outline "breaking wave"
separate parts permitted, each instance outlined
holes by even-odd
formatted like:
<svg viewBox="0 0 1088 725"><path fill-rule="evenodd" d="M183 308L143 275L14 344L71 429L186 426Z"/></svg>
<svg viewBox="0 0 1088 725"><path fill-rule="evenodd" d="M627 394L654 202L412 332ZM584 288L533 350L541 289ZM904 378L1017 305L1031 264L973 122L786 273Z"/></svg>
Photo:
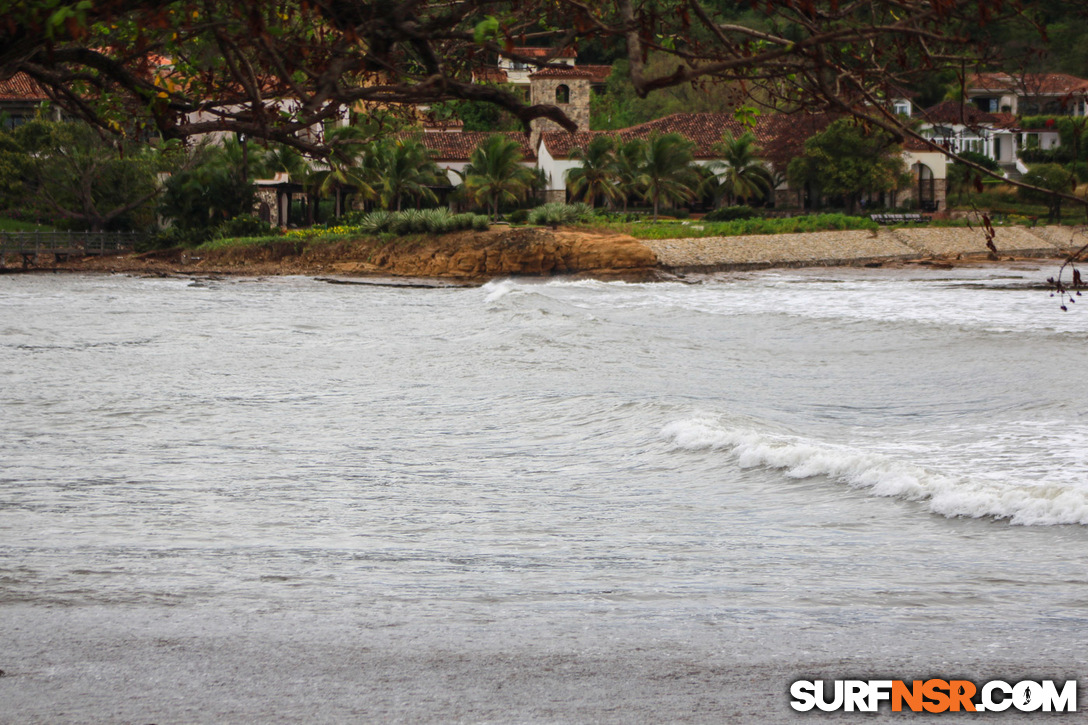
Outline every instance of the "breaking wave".
<svg viewBox="0 0 1088 725"><path fill-rule="evenodd" d="M754 429L728 427L709 419L690 419L667 424L661 434L680 450L721 450L741 468L760 468L780 470L789 478L804 479L822 476L861 489L866 489L873 495L923 502L932 512L949 517L962 517L1007 519L1012 524L1029 525L1088 524L1088 491L1070 484L1015 481L982 481L970 477L935 473L917 465L885 455L797 437L763 432Z"/></svg>

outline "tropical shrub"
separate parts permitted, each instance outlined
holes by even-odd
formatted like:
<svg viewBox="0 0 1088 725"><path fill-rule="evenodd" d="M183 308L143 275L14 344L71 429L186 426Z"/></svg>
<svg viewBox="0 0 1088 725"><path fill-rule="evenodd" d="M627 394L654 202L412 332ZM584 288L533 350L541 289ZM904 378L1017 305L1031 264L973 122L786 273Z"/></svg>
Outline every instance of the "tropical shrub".
<svg viewBox="0 0 1088 725"><path fill-rule="evenodd" d="M528 220L530 224L556 227L562 224L572 224L587 220L593 216L593 209L589 205L582 203L567 204L558 202L541 205L529 212Z"/></svg>
<svg viewBox="0 0 1088 725"><path fill-rule="evenodd" d="M422 214L419 210L406 210L394 214L391 220L389 230L393 233L399 235L418 233L422 233L426 231L426 221Z"/></svg>
<svg viewBox="0 0 1088 725"><path fill-rule="evenodd" d="M813 185L825 196L843 196L852 211L858 209L863 195L894 191L909 184L912 180L903 160L901 148L888 133L880 129L867 129L846 118L834 122L823 131L805 141L803 154L792 159L788 165L787 174L792 185L797 188Z"/></svg>
<svg viewBox="0 0 1088 725"><path fill-rule="evenodd" d="M978 165L990 170L996 171L1000 170L1000 164L993 159L981 153L969 151L963 151L957 155L964 160Z"/></svg>
<svg viewBox="0 0 1088 725"><path fill-rule="evenodd" d="M1060 221L1062 198L1059 193L1072 193L1075 187L1076 179L1072 172L1058 164L1039 164L1031 167L1023 178L1023 182L1039 189L1018 188L1018 193L1021 199L1031 202L1046 204L1048 208L1048 218L1052 221Z"/></svg>
<svg viewBox="0 0 1088 725"><path fill-rule="evenodd" d="M250 215L241 215L226 221L216 227L212 235L215 238L259 237L276 235L280 233L279 229Z"/></svg>
<svg viewBox="0 0 1088 725"><path fill-rule="evenodd" d="M363 232L376 234L388 231L394 213L383 210L377 210L370 212L353 212L341 218L341 223L357 227Z"/></svg>
<svg viewBox="0 0 1088 725"><path fill-rule="evenodd" d="M447 209L409 210L399 212L392 212L380 210L362 214L356 212L345 217L342 223L353 227L365 233L373 234L390 233L399 235L412 234L441 234L468 229L485 230L489 229L489 221L486 216L467 213L454 215Z"/></svg>
<svg viewBox="0 0 1088 725"><path fill-rule="evenodd" d="M680 207L681 208L671 208L661 209L660 213L662 217L669 218L676 220L682 220L690 218L691 212L689 209Z"/></svg>
<svg viewBox="0 0 1088 725"><path fill-rule="evenodd" d="M757 216L757 212L751 207L745 205L724 207L713 210L705 215L702 220L705 222L725 222L743 219L749 219Z"/></svg>
<svg viewBox="0 0 1088 725"><path fill-rule="evenodd" d="M175 226L186 229L206 229L210 231L223 222L238 216L247 214L253 209L255 200L255 187L242 171L240 145L233 140L220 145L206 145L196 149L188 167L173 173L166 182L159 206L159 214L172 220Z"/></svg>

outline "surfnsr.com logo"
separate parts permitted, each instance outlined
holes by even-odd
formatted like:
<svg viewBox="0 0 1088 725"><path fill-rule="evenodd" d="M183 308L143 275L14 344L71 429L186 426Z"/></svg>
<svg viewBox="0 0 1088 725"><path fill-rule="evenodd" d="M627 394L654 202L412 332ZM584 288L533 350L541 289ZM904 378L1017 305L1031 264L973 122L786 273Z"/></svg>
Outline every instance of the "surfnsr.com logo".
<svg viewBox="0 0 1088 725"><path fill-rule="evenodd" d="M1077 683L1073 679L1060 684L1053 680L1023 681L1011 684L1000 680L989 681L979 686L968 680L927 679L908 682L900 680L798 680L790 686L791 706L794 710L805 712L817 709L821 711L876 712L883 703L889 703L892 712L904 711L937 713L950 712L1000 712L1012 709L1024 712L1075 712L1077 708Z"/></svg>

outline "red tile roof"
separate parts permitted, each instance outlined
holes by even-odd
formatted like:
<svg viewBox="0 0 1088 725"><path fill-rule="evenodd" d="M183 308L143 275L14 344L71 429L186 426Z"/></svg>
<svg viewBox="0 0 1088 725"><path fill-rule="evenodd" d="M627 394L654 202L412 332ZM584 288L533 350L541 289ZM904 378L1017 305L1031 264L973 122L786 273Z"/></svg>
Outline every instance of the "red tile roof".
<svg viewBox="0 0 1088 725"><path fill-rule="evenodd" d="M997 125L1001 120L997 115L983 111L971 103L948 100L921 111L918 115L922 120L931 123L951 124L968 126Z"/></svg>
<svg viewBox="0 0 1088 725"><path fill-rule="evenodd" d="M1011 75L1006 73L977 73L967 79L967 87L970 92L992 91L1013 92L1026 96L1045 95L1063 95L1088 93L1088 80L1061 73Z"/></svg>
<svg viewBox="0 0 1088 725"><path fill-rule="evenodd" d="M598 83L606 81L611 72L611 66L585 65L586 66L552 67L541 69L530 74L529 78L585 78Z"/></svg>
<svg viewBox="0 0 1088 725"><path fill-rule="evenodd" d="M506 83L509 79L506 71L502 69L489 67L483 67L473 70L474 81L480 83Z"/></svg>
<svg viewBox="0 0 1088 725"><path fill-rule="evenodd" d="M553 56L559 58L573 58L577 56L576 50L570 48L566 48L557 52L551 48L529 47L514 47L509 49L511 54L519 55L524 57L537 58L545 58Z"/></svg>
<svg viewBox="0 0 1088 725"><path fill-rule="evenodd" d="M434 160L440 162L467 162L475 149L487 138L495 134L488 132L469 131L467 132L435 132L425 133L420 136L420 140L431 153ZM529 145L529 138L522 132L503 132L502 134L518 143L525 161L536 161L536 155Z"/></svg>
<svg viewBox="0 0 1088 725"><path fill-rule="evenodd" d="M48 98L41 86L29 76L22 72L17 72L7 79L0 80L0 100L9 101L22 101L39 102L47 100Z"/></svg>
<svg viewBox="0 0 1088 725"><path fill-rule="evenodd" d="M912 137L905 137L903 145L903 149L909 151L921 152L928 151L933 151L933 149L923 142Z"/></svg>
<svg viewBox="0 0 1088 725"><path fill-rule="evenodd" d="M453 118L442 120L438 120L431 117L427 117L423 119L424 132L461 132L465 123L462 120Z"/></svg>
<svg viewBox="0 0 1088 725"><path fill-rule="evenodd" d="M561 131L543 133L542 138L549 153L556 158L568 158L573 149L586 146L596 135L614 136L625 142L634 139L645 139L654 134L678 133L695 143L694 155L696 159L709 159L719 157L712 147L721 142L723 134L728 132L737 137L751 129L762 150L761 156L780 168L784 168L792 158L802 152L804 143L808 138L826 128L831 120L826 116L776 114L760 117L752 129L746 127L731 114L717 113L699 113L695 114L676 114L628 128L614 131L594 131L571 133Z"/></svg>

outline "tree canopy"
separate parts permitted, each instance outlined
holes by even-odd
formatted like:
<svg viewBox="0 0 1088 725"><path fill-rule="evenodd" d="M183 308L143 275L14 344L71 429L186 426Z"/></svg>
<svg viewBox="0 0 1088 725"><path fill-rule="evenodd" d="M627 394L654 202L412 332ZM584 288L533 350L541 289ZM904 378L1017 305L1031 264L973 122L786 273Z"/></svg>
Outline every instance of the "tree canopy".
<svg viewBox="0 0 1088 725"><path fill-rule="evenodd" d="M534 172L522 164L523 156L517 142L503 135L496 134L489 137L474 150L464 171L465 177L464 185L468 194L476 203L487 204L494 220L498 219L500 203L519 201L527 196L534 184Z"/></svg>
<svg viewBox="0 0 1088 725"><path fill-rule="evenodd" d="M841 119L805 142L803 155L794 158L789 164L788 175L792 183L798 186L815 184L823 194L846 197L852 210L856 209L861 194L893 191L906 184L909 180L900 149L890 135L878 129L867 129L849 119Z"/></svg>
<svg viewBox="0 0 1088 725"><path fill-rule="evenodd" d="M153 215L153 199L161 192L157 174L171 166L173 154L159 147L116 139L82 123L36 120L0 134L0 189L3 193L2 203L9 213L32 218L49 218L71 228L86 230L127 229L148 223Z"/></svg>
<svg viewBox="0 0 1088 725"><path fill-rule="evenodd" d="M277 140L314 153L324 151L322 139L305 130L361 107L398 107L454 101L493 103L523 123L545 116L573 129L571 121L554 105L529 105L503 86L474 82L474 71L493 66L498 53L536 68L555 60L518 54L519 47L577 48L588 45L609 56L622 56L634 91L640 98L657 89L703 83L735 93L742 101L788 111L813 110L860 114L898 135L908 132L879 102L903 88L917 87L939 71L955 71L961 77L985 64L1000 64L1001 53L1037 51L1045 27L1077 28L1075 11L1057 16L1047 0L777 0L768 4L717 0L608 0L591 4L573 0L280 0L230 4L196 0L121 0L26 2L1 1L5 22L0 24L0 76L22 70L38 81L57 102L109 129L141 123L168 138L184 138L214 131L232 131Z"/></svg>

